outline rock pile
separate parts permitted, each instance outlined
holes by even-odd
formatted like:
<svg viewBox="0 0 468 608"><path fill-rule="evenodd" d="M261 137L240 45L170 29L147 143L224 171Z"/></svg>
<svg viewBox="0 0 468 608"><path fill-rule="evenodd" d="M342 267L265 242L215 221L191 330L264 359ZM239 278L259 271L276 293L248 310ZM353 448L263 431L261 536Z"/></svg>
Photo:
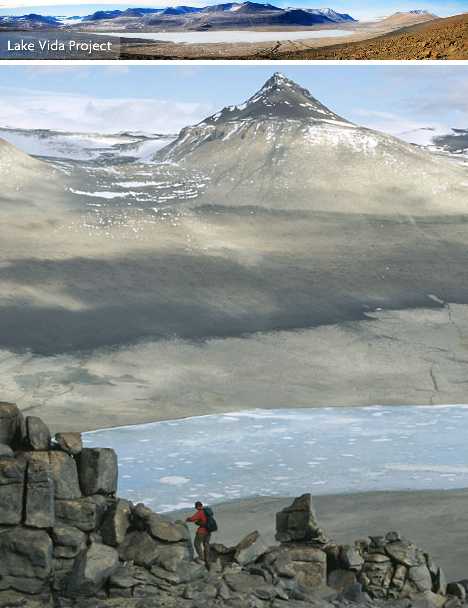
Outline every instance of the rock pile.
<svg viewBox="0 0 468 608"><path fill-rule="evenodd" d="M466 600L466 582L447 584L442 570L421 550L395 533L356 542L353 546L341 546L328 539L318 525L309 494L301 496L276 516L276 537L280 544L269 548L258 532L252 532L232 548L213 543L211 571L194 559L189 530L184 522L169 520L141 504L135 505L116 496L118 468L116 454L108 448L84 448L78 433L61 433L52 438L46 425L34 415L24 418L14 404L0 403L0 607L7 608L261 608L342 608L354 601L369 608L382 605L406 608L421 600L438 608L455 608Z"/></svg>
<svg viewBox="0 0 468 608"><path fill-rule="evenodd" d="M332 557L333 565L329 567L329 584L336 588L344 588L358 582L369 596L376 599L398 599L423 597L439 607L446 602L447 585L443 570L434 563L430 556L396 532L391 532L381 537L372 537L357 542L352 546L331 546L328 554Z"/></svg>
<svg viewBox="0 0 468 608"><path fill-rule="evenodd" d="M411 542L405 539L397 532L390 532L383 536L376 536L356 541L353 545L339 545L328 539L319 527L313 508L310 494L306 494L294 500L292 504L276 515L276 538L283 546L294 547L292 554L305 555L309 552L325 555L324 569L317 578L313 576L310 565L306 577L302 576L295 565L296 576L302 582L314 586L319 581L325 579L330 587L342 593L347 593L356 598L370 598L376 600L424 600L439 607L446 603L448 595L461 601L466 599L465 582L448 584L442 569L434 563L431 557ZM304 561L312 563L310 558ZM316 565L320 561L315 559Z"/></svg>
<svg viewBox="0 0 468 608"><path fill-rule="evenodd" d="M193 554L189 531L184 523L168 521L141 504L135 505L116 497L118 470L116 453L108 448L83 448L80 435L76 433L59 433L52 439L49 430L40 418L29 416L24 419L17 407L11 404L0 403L0 606L12 606L16 596L36 596L46 605L60 597L68 598L142 595L149 579L155 587L191 578L201 568L192 562ZM132 563L132 570L126 569L125 563Z"/></svg>

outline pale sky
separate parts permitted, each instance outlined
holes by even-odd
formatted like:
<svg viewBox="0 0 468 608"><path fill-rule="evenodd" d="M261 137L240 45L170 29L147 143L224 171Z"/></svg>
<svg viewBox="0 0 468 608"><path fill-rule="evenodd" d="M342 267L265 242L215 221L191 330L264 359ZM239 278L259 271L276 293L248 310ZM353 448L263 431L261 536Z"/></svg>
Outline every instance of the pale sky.
<svg viewBox="0 0 468 608"><path fill-rule="evenodd" d="M425 139L432 133L447 133L452 127L468 129L468 63L455 66L434 64L402 65L330 65L325 62L321 64L296 66L220 65L203 66L159 65L80 66L76 65L4 65L0 71L0 126L110 132L133 130L164 133L175 133L185 126L196 123L225 106L241 103L256 92L276 69L280 69L288 77L310 90L314 96L336 113L358 124L383 131L419 143L429 143Z"/></svg>

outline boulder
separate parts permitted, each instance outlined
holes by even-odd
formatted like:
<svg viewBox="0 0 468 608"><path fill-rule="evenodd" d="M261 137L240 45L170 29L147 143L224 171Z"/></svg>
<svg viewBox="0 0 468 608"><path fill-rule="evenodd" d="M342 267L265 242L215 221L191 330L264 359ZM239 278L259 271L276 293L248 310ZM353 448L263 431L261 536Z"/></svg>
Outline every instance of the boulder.
<svg viewBox="0 0 468 608"><path fill-rule="evenodd" d="M185 561L190 561L192 556L191 552L186 544L179 543L177 544L163 544L159 546L156 561L156 565L160 566L169 572L177 572L181 563Z"/></svg>
<svg viewBox="0 0 468 608"><path fill-rule="evenodd" d="M404 586L408 576L408 568L402 564L398 564L395 568L391 583L390 590L390 594L392 598L399 598L404 588Z"/></svg>
<svg viewBox="0 0 468 608"><path fill-rule="evenodd" d="M129 501L118 498L105 515L100 530L103 540L107 545L114 546L120 545L124 540L127 531L130 525L131 508L131 504Z"/></svg>
<svg viewBox="0 0 468 608"><path fill-rule="evenodd" d="M229 588L224 581L222 581L218 588L218 597L225 601L230 599L231 597L231 593L229 589Z"/></svg>
<svg viewBox="0 0 468 608"><path fill-rule="evenodd" d="M190 534L186 525L182 522L173 522L157 513L151 512L146 521L147 523L147 529L153 538L166 542L173 543L190 539Z"/></svg>
<svg viewBox="0 0 468 608"><path fill-rule="evenodd" d="M463 584L455 582L447 584L447 594L455 597L459 599L463 602L465 602L467 595L466 590Z"/></svg>
<svg viewBox="0 0 468 608"><path fill-rule="evenodd" d="M237 547L229 547L224 545L220 543L210 543L210 559L213 569L220 572L224 571L228 567L232 566L234 559L234 555ZM193 554L193 547L192 552Z"/></svg>
<svg viewBox="0 0 468 608"><path fill-rule="evenodd" d="M90 496L91 501L96 505L97 521L97 528L100 528L108 511L113 508L116 499L113 497L105 496L98 494L99 495Z"/></svg>
<svg viewBox="0 0 468 608"><path fill-rule="evenodd" d="M75 557L86 548L86 534L77 528L70 526L57 526L53 528L51 535L54 545L54 557L59 558L70 559Z"/></svg>
<svg viewBox="0 0 468 608"><path fill-rule="evenodd" d="M138 595L141 590L145 596L149 595L148 589L155 589L158 582L156 578L147 570L139 566L132 564L124 564L120 563L118 567L109 578L109 593L110 597L130 597L134 596L133 589L137 589L139 591L134 595ZM143 592L146 588L147 592Z"/></svg>
<svg viewBox="0 0 468 608"><path fill-rule="evenodd" d="M421 565L417 566L413 566L408 568L408 579L413 583L417 590L421 592L428 591L432 591L432 578L430 573L426 565Z"/></svg>
<svg viewBox="0 0 468 608"><path fill-rule="evenodd" d="M54 481L55 489L55 497L59 500L70 500L80 498L81 494L76 463L73 457L63 452L57 451L50 451L49 458L52 476Z"/></svg>
<svg viewBox="0 0 468 608"><path fill-rule="evenodd" d="M362 585L358 582L345 589L343 593L343 598L355 604L368 605L371 603L371 598L367 593L362 590Z"/></svg>
<svg viewBox="0 0 468 608"><path fill-rule="evenodd" d="M55 500L55 511L57 524L75 527L85 532L91 532L97 528L99 514L98 507L93 499L88 497L84 497L76 500Z"/></svg>
<svg viewBox="0 0 468 608"><path fill-rule="evenodd" d="M75 432L62 432L56 434L54 438L59 448L63 451L71 455L78 455L82 450L82 438L81 433Z"/></svg>
<svg viewBox="0 0 468 608"><path fill-rule="evenodd" d="M361 583L365 592L369 593L374 599L386 599L392 580L394 571L391 559L387 555L380 553L371 553L366 556L364 565L359 577Z"/></svg>
<svg viewBox="0 0 468 608"><path fill-rule="evenodd" d="M69 577L70 577L73 570L74 564L74 559L64 558L56 558L56 556L53 560L53 572L52 587L54 591L58 591L62 596L65 591Z"/></svg>
<svg viewBox="0 0 468 608"><path fill-rule="evenodd" d="M245 565L254 562L268 550L268 547L261 536L258 531L254 531L241 540L235 548L234 561L241 565Z"/></svg>
<svg viewBox="0 0 468 608"><path fill-rule="evenodd" d="M276 593L272 594L272 586L266 583L262 576L250 574L246 572L240 572L236 573L230 573L225 575L224 579L230 591L241 594L256 594L258 597L258 591L262 596L263 594L265 599L269 600L275 597Z"/></svg>
<svg viewBox="0 0 468 608"><path fill-rule="evenodd" d="M110 587L116 587L120 589L130 589L140 583L140 580L135 576L134 571L134 567L127 564L120 564L110 577L109 582Z"/></svg>
<svg viewBox="0 0 468 608"><path fill-rule="evenodd" d="M464 605L460 599L454 596L450 596L444 604L443 608L460 608Z"/></svg>
<svg viewBox="0 0 468 608"><path fill-rule="evenodd" d="M297 579L298 583L307 588L312 588L327 584L327 557L325 552L313 546L297 544L288 547L287 552Z"/></svg>
<svg viewBox="0 0 468 608"><path fill-rule="evenodd" d="M25 471L26 466L24 461L8 459L0 459L0 525L3 524L9 525L14 524L19 524L22 520Z"/></svg>
<svg viewBox="0 0 468 608"><path fill-rule="evenodd" d="M132 561L136 564L141 566L148 567L157 562L158 557L160 553L160 544L150 536L147 532L141 531L135 531L128 533L123 542L118 549L120 558L124 561Z"/></svg>
<svg viewBox="0 0 468 608"><path fill-rule="evenodd" d="M336 569L340 569L344 568L344 565L340 555L342 550L342 546L332 543L328 543L323 549L327 555L327 567L329 572L330 572Z"/></svg>
<svg viewBox="0 0 468 608"><path fill-rule="evenodd" d="M51 472L51 468L48 461L33 458L27 463L26 478L26 495L24 519L26 525L37 528L48 528L53 527L55 521L54 484Z"/></svg>
<svg viewBox="0 0 468 608"><path fill-rule="evenodd" d="M327 583L329 587L341 593L343 593L352 588L357 582L356 574L349 570L338 569L331 572L328 576Z"/></svg>
<svg viewBox="0 0 468 608"><path fill-rule="evenodd" d="M386 545L385 548L386 553L396 562L404 565L410 567L422 565L426 563L425 561L424 554L412 543L405 541L397 541Z"/></svg>
<svg viewBox="0 0 468 608"><path fill-rule="evenodd" d="M467 593L468 595L468 579L462 579L456 582L461 585L462 585Z"/></svg>
<svg viewBox="0 0 468 608"><path fill-rule="evenodd" d="M51 438L49 429L45 423L43 422L41 418L34 416L27 416L25 421L26 425L26 438L28 447L32 450L45 451L49 449L50 445L50 440Z"/></svg>
<svg viewBox="0 0 468 608"><path fill-rule="evenodd" d="M8 590L0 591L0 607L5 608L55 608L53 598L48 591L44 591L43 593L30 596L26 596L23 592Z"/></svg>
<svg viewBox="0 0 468 608"><path fill-rule="evenodd" d="M351 547L346 545L341 548L340 555L340 559L346 569L356 571L356 572L360 571L364 563L364 559L360 552L356 547Z"/></svg>
<svg viewBox="0 0 468 608"><path fill-rule="evenodd" d="M118 469L117 456L114 450L110 448L84 448L79 455L79 477L81 489L85 496L96 494L115 494L117 489Z"/></svg>
<svg viewBox="0 0 468 608"><path fill-rule="evenodd" d="M46 531L29 529L21 527L14 527L0 532L0 580L3 589L9 588L26 593L38 593L50 576L52 571L52 542Z"/></svg>
<svg viewBox="0 0 468 608"><path fill-rule="evenodd" d="M132 510L134 525L141 525L142 530L147 528L147 523L149 519L154 512L148 507L142 503L137 503Z"/></svg>
<svg viewBox="0 0 468 608"><path fill-rule="evenodd" d="M0 402L0 443L14 448L18 447L22 444L24 433L24 419L18 407L13 404L5 402Z"/></svg>
<svg viewBox="0 0 468 608"><path fill-rule="evenodd" d="M185 584L198 579L204 578L206 575L206 569L204 565L193 562L185 561L180 563L175 571L169 571L157 565L153 565L150 570L153 576L159 584L164 583L171 586Z"/></svg>
<svg viewBox="0 0 468 608"><path fill-rule="evenodd" d="M369 536L370 541L369 548L370 549L384 549L387 543L385 536L377 535L372 535L374 536Z"/></svg>
<svg viewBox="0 0 468 608"><path fill-rule="evenodd" d="M290 506L285 508L276 515L276 538L279 542L310 541L319 536L320 532L312 504L312 499L310 494L304 494L294 500Z"/></svg>
<svg viewBox="0 0 468 608"><path fill-rule="evenodd" d="M390 543L395 542L402 541L402 537L400 533L397 531L390 531L392 532L388 532L385 536L385 540Z"/></svg>
<svg viewBox="0 0 468 608"><path fill-rule="evenodd" d="M426 563L432 578L433 582L433 591L438 594L444 595L446 594L447 582L445 575L443 571L434 561L429 554L424 554Z"/></svg>
<svg viewBox="0 0 468 608"><path fill-rule="evenodd" d="M14 453L13 451L8 445L0 443L0 459L7 458L14 458Z"/></svg>
<svg viewBox="0 0 468 608"><path fill-rule="evenodd" d="M418 594L413 594L411 605L416 608L422 607L435 608L443 608L447 601L447 597L436 594L430 591L426 591Z"/></svg>
<svg viewBox="0 0 468 608"><path fill-rule="evenodd" d="M92 543L86 551L82 552L76 560L67 585L67 594L72 595L89 596L93 596L102 588L109 578L117 569L119 565L118 553L115 549L106 545L96 543Z"/></svg>
<svg viewBox="0 0 468 608"><path fill-rule="evenodd" d="M276 575L282 578L291 579L295 578L295 570L292 562L287 551L284 551L279 553L279 554L273 562L270 569L273 569Z"/></svg>

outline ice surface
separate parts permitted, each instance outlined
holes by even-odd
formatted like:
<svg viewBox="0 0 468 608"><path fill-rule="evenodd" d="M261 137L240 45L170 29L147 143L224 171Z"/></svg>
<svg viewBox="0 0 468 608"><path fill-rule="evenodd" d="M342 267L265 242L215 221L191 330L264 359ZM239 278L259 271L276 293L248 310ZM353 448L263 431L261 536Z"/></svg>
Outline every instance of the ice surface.
<svg viewBox="0 0 468 608"><path fill-rule="evenodd" d="M316 38L323 38L347 36L351 35L355 32L349 30L329 29L326 30L272 31L227 30L200 32L164 32L114 33L104 32L94 33L97 35L149 40L186 44L240 43L239 42L247 43L270 42L282 40L296 40Z"/></svg>
<svg viewBox="0 0 468 608"><path fill-rule="evenodd" d="M465 428L468 423L468 406L419 407L415 406L266 410L247 411L111 429L84 434L86 446L110 446L117 450L121 462L119 494L135 500L151 497L153 508L171 510L181 503L193 503L193 497L210 498L221 501L236 497L246 497L261 493L265 495L296 495L310 490L320 494L383 490L424 489L448 489L468 486L468 468L465 457ZM134 456L137 443L149 439L138 450L138 461Z"/></svg>

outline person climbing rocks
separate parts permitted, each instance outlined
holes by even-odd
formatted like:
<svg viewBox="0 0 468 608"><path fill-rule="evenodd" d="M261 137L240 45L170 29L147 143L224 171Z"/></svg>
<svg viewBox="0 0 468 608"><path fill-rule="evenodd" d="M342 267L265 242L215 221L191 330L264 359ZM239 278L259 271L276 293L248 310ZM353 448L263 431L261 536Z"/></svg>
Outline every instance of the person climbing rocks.
<svg viewBox="0 0 468 608"><path fill-rule="evenodd" d="M217 526L212 509L209 507L204 507L203 503L198 500L195 504L196 512L185 520L188 522L195 523L198 527L195 536L194 545L199 559L205 563L207 570L210 570L210 544L211 534L217 530Z"/></svg>

